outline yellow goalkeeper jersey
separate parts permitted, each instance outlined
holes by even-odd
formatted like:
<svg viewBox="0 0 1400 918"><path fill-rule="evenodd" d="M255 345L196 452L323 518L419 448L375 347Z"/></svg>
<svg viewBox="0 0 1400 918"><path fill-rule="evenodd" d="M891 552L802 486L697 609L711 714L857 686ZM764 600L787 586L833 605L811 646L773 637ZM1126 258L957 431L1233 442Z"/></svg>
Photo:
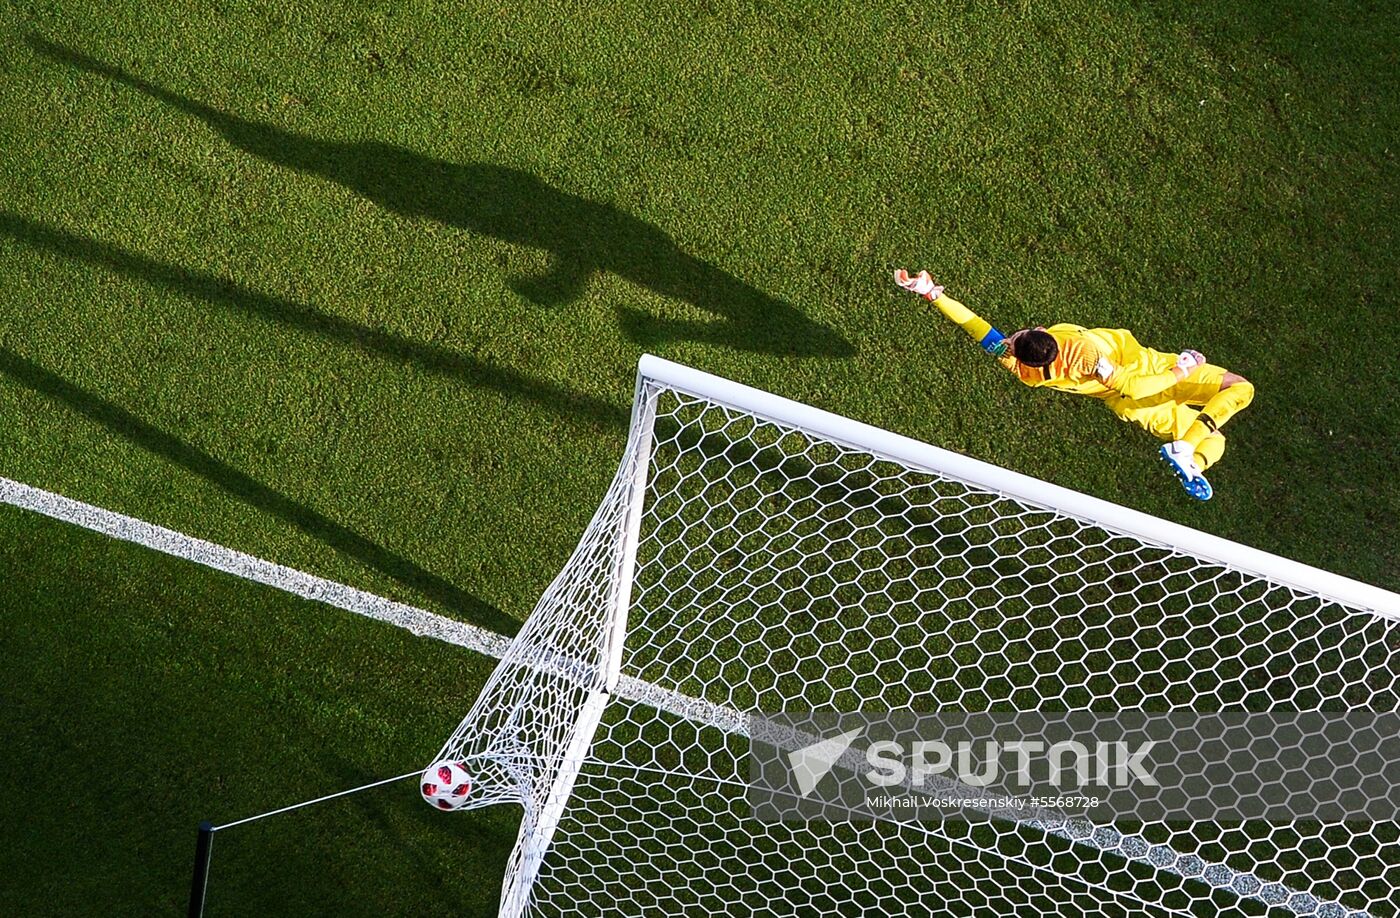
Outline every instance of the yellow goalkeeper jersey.
<svg viewBox="0 0 1400 918"><path fill-rule="evenodd" d="M1044 367L1032 367L1021 364L1009 351L999 362L1028 386L1050 388L1103 399L1119 395L1134 399L1158 392L1176 380L1162 378L1162 374L1169 374L1177 359L1176 355L1143 347L1127 329L1090 329L1067 322L1046 328L1058 344L1058 353L1054 361Z"/></svg>

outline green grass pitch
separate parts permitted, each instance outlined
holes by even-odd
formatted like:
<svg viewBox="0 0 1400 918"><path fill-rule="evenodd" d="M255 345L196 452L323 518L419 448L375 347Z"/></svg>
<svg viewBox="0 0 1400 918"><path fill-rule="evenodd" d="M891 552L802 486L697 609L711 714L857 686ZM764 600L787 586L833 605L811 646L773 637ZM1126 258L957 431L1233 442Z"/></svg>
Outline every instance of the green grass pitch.
<svg viewBox="0 0 1400 918"><path fill-rule="evenodd" d="M1384 587L1400 589L1400 453L1397 228L1400 224L1400 22L1386 4L1121 2L752 4L714 0L652 4L370 2L366 4L0 2L0 474L504 632L525 617L582 532L620 457L637 356L650 352ZM142 913L183 908L196 822L224 821L414 767L443 740L489 671L489 661L7 508L0 511L0 813L0 913ZM217 837L210 913L490 914L515 827L510 814L485 812L448 827L416 800L383 790ZM1020 388L939 316L888 283L891 266L926 267L1002 329L1058 321L1126 327L1161 349L1194 347L1256 383L1257 401L1232 424L1212 503L1193 505L1155 461L1155 443L1091 402Z"/></svg>

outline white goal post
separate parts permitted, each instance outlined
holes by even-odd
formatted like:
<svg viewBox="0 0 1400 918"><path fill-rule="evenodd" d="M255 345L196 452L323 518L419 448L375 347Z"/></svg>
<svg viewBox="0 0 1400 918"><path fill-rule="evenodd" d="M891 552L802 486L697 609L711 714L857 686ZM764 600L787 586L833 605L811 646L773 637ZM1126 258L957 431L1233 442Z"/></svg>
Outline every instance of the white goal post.
<svg viewBox="0 0 1400 918"><path fill-rule="evenodd" d="M641 360L627 449L616 477L564 569L550 586L438 758L464 761L475 779L475 806L505 801L522 806L521 830L502 885L502 916L689 914L1393 915L1400 884L1400 836L1394 823L1092 826L1067 819L987 817L955 821L760 821L746 801L750 716L784 711L1089 710L1400 710L1400 596L648 355Z"/></svg>

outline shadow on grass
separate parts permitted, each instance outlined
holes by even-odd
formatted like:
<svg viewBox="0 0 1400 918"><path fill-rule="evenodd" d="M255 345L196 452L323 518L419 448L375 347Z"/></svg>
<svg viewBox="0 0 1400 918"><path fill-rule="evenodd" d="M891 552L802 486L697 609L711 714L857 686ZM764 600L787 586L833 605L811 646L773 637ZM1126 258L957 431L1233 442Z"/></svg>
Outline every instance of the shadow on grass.
<svg viewBox="0 0 1400 918"><path fill-rule="evenodd" d="M205 122L235 147L274 164L331 180L397 215L426 219L549 253L551 268L540 276L513 279L512 286L521 296L543 306L576 300L595 273L612 272L659 295L687 302L718 317L712 321L663 319L623 306L619 314L626 334L643 347L684 339L750 351L788 355L842 357L853 355L854 347L836 332L807 318L798 310L681 249L666 232L611 205L562 191L521 170L482 162L452 163L379 141L340 142L321 140L226 113L31 33L26 41L39 53L58 62L117 81Z"/></svg>
<svg viewBox="0 0 1400 918"><path fill-rule="evenodd" d="M22 385L64 405L131 442L203 478L243 502L278 517L304 533L437 602L466 621L512 636L521 624L502 611L324 515L272 489L225 462L147 422L123 408L68 381L12 351L0 347L0 373Z"/></svg>
<svg viewBox="0 0 1400 918"><path fill-rule="evenodd" d="M1 899L19 914L83 914L92 901L107 901L105 913L184 915L196 821L226 823L318 795L351 788L427 761L479 685L487 679L495 661L361 619L318 624L297 613L294 596L255 603L259 621L225 621L219 613L246 596L244 586L225 584L167 594L149 591L149 579L186 562L161 557L153 568L79 550L107 537L47 520L0 544L0 570L6 571L0 650L7 664L0 676L0 732L10 740L0 798L7 811L44 813L7 833L0 868L12 866ZM519 810L442 814L421 803L414 781L405 781L218 833L214 846L209 914L383 914L384 897L401 889L420 915L489 914L518 829ZM108 776L103 792L45 811L46 775L58 761L101 761ZM56 885L46 865L68 853L79 869ZM85 837L81 854L71 850L74 835Z"/></svg>
<svg viewBox="0 0 1400 918"><path fill-rule="evenodd" d="M186 269L11 213L0 209L0 234L67 258L99 266L183 295L312 333L367 352L517 398L523 398L566 417L576 414L596 426L618 427L626 421L627 413L618 406L447 349L351 322L287 299L262 293L216 275Z"/></svg>

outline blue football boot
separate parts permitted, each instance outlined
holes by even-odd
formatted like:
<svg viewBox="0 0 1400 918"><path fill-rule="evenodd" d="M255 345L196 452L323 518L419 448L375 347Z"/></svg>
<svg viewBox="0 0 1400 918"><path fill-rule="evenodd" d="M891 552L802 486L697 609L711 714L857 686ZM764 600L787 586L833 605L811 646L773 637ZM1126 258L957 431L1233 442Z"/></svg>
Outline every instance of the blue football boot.
<svg viewBox="0 0 1400 918"><path fill-rule="evenodd" d="M1171 468L1187 492L1192 498L1203 501L1208 500L1213 496L1213 490L1202 471L1193 458L1194 451L1191 444L1183 440L1177 440L1162 446L1159 453L1162 458Z"/></svg>

